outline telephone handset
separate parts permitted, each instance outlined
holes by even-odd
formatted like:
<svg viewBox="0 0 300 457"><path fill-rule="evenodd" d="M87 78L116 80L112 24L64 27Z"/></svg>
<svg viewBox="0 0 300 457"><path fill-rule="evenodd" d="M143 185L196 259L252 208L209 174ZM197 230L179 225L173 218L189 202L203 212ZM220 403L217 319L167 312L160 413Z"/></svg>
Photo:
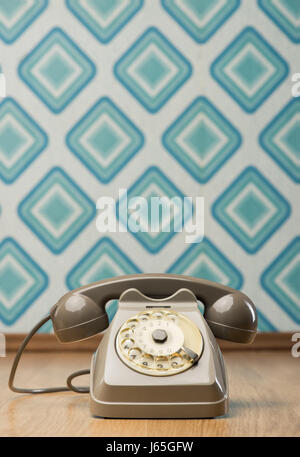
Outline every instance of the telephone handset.
<svg viewBox="0 0 300 457"><path fill-rule="evenodd" d="M17 353L10 377L9 386L13 391L37 393L71 390L78 392L89 392L92 415L104 417L212 417L226 414L228 406L228 394L226 372L222 355L214 337L241 343L251 343L256 336L257 316L254 305L246 295L229 287L207 280L186 276L166 274L139 274L106 279L66 293L51 310L49 315L30 332ZM73 386L72 379L85 373L89 370L77 371L68 378L66 387L45 389L17 389L13 384L15 372L21 355L29 340L41 325L51 318L56 336L61 343L73 342L88 338L107 329L93 358L91 366L90 388L80 388ZM118 310L110 326L105 309L106 303L112 299L119 299ZM204 304L204 316L199 310L197 299Z"/></svg>

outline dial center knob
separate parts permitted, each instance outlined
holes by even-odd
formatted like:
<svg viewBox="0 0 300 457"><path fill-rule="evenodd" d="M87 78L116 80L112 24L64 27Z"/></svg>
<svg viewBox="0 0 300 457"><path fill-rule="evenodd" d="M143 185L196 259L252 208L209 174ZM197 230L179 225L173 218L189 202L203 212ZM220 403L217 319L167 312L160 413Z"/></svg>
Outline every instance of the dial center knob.
<svg viewBox="0 0 300 457"><path fill-rule="evenodd" d="M152 332L152 336L153 340L157 343L163 343L167 340L168 336L167 332L165 330L161 329L156 329Z"/></svg>

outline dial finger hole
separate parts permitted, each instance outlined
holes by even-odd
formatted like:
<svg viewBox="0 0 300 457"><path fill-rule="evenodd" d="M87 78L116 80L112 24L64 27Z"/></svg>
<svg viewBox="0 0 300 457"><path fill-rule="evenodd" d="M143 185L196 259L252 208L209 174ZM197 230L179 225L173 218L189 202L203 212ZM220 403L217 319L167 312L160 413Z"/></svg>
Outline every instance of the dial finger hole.
<svg viewBox="0 0 300 457"><path fill-rule="evenodd" d="M164 357L157 357L155 360L155 368L160 370L164 370L168 369L169 365L169 363L168 358Z"/></svg>
<svg viewBox="0 0 300 457"><path fill-rule="evenodd" d="M124 339L121 343L123 349L127 351L132 348L134 344L134 340L127 338L128 339Z"/></svg>
<svg viewBox="0 0 300 457"><path fill-rule="evenodd" d="M140 320L144 321L142 322L148 321L148 320L150 316L149 314L145 313L146 314L142 314L139 316Z"/></svg>
<svg viewBox="0 0 300 457"><path fill-rule="evenodd" d="M170 363L172 367L172 368L176 368L181 367L184 363L184 359L179 355L177 354L172 357L171 356Z"/></svg>
<svg viewBox="0 0 300 457"><path fill-rule="evenodd" d="M147 354L143 354L139 360L139 362L143 367L147 368L151 368L153 366L154 362L154 358L151 356Z"/></svg>
<svg viewBox="0 0 300 457"><path fill-rule="evenodd" d="M126 339L131 338L133 334L133 330L129 328L124 328L126 329L122 330L121 334L124 339Z"/></svg>
<svg viewBox="0 0 300 457"><path fill-rule="evenodd" d="M163 313L161 312L154 312L152 315L153 318L156 319L161 319L163 317Z"/></svg>
<svg viewBox="0 0 300 457"><path fill-rule="evenodd" d="M173 321L176 321L177 317L175 314L169 313L171 314L167 314L167 319L169 319Z"/></svg>
<svg viewBox="0 0 300 457"><path fill-rule="evenodd" d="M131 348L133 349L130 349L128 354L130 359L132 360L136 360L140 358L142 354L142 351L140 349L136 348Z"/></svg>
<svg viewBox="0 0 300 457"><path fill-rule="evenodd" d="M129 328L133 329L136 328L137 324L138 324L138 320L136 319L132 319L128 320L127 324Z"/></svg>

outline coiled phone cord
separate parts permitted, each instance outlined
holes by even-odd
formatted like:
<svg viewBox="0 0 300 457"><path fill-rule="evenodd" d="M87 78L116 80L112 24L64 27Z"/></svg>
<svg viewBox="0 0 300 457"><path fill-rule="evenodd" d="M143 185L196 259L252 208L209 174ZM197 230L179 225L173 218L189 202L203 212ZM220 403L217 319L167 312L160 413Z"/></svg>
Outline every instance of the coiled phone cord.
<svg viewBox="0 0 300 457"><path fill-rule="evenodd" d="M63 387L41 388L32 389L26 388L19 388L14 386L14 381L18 365L21 357L27 345L31 339L35 334L45 323L51 319L50 313L48 315L39 322L33 328L25 338L18 350L14 359L9 378L8 384L10 389L15 392L20 393L28 393L37 394L58 392L69 391L73 391L77 393L89 393L90 390L89 387L76 387L72 384L72 380L77 377L87 374L91 374L89 369L84 370L80 370L73 373L68 377L66 382L67 386Z"/></svg>

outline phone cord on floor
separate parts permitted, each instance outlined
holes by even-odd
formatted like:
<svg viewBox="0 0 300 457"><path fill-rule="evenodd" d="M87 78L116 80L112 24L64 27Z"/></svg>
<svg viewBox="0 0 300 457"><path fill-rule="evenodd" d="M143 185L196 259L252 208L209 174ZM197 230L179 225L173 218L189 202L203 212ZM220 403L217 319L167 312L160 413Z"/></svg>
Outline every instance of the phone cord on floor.
<svg viewBox="0 0 300 457"><path fill-rule="evenodd" d="M80 370L73 373L68 377L66 382L67 386L62 387L40 388L31 389L27 388L19 388L14 386L14 381L18 365L21 357L27 345L31 339L35 334L45 323L51 319L50 313L48 315L41 320L29 333L25 338L18 350L14 359L9 378L8 384L10 389L15 392L22 393L28 393L37 394L58 392L69 391L73 391L77 393L89 393L90 390L89 387L76 387L72 384L72 380L77 377L83 375L90 374L90 369Z"/></svg>

